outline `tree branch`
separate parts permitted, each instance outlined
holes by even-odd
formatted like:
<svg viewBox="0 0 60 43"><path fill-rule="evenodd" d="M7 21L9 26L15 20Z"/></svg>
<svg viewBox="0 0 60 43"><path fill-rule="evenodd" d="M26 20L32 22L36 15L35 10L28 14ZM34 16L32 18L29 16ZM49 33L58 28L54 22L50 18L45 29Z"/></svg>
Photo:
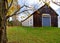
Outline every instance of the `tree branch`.
<svg viewBox="0 0 60 43"><path fill-rule="evenodd" d="M51 0L53 3L59 6L60 6L60 2L55 2L52 0Z"/></svg>
<svg viewBox="0 0 60 43"><path fill-rule="evenodd" d="M7 20L8 18L14 16L12 15L17 15L26 11L30 10L30 9L22 11L23 12L16 13L21 9L19 9L11 15L6 17Z"/></svg>
<svg viewBox="0 0 60 43"><path fill-rule="evenodd" d="M7 19L12 16L15 15L16 15L16 14L20 9L20 8L11 15L6 17L6 19Z"/></svg>
<svg viewBox="0 0 60 43"><path fill-rule="evenodd" d="M31 7L24 5L21 7L11 15L6 17L6 19L7 19L12 16L15 15L22 13L26 11L31 10L29 9L25 10L21 12L17 13L19 10L25 6L26 7L31 8Z"/></svg>
<svg viewBox="0 0 60 43"><path fill-rule="evenodd" d="M52 2L55 4L59 6L60 6L60 2Z"/></svg>
<svg viewBox="0 0 60 43"><path fill-rule="evenodd" d="M42 0L43 3L46 3L46 0L44 1Z"/></svg>
<svg viewBox="0 0 60 43"><path fill-rule="evenodd" d="M12 5L13 3L13 0L11 2L9 7L8 5L8 1L6 0L7 6L6 10L5 10L6 12L6 14Z"/></svg>
<svg viewBox="0 0 60 43"><path fill-rule="evenodd" d="M7 4L7 9L8 7L8 0L5 0Z"/></svg>
<svg viewBox="0 0 60 43"><path fill-rule="evenodd" d="M23 7L20 7L20 9L24 7L24 6L29 8L32 8L26 5L21 6Z"/></svg>
<svg viewBox="0 0 60 43"><path fill-rule="evenodd" d="M23 11L16 14L19 14L24 12L29 10L25 10Z"/></svg>
<svg viewBox="0 0 60 43"><path fill-rule="evenodd" d="M6 9L9 10L13 3L13 0L12 0L10 6Z"/></svg>

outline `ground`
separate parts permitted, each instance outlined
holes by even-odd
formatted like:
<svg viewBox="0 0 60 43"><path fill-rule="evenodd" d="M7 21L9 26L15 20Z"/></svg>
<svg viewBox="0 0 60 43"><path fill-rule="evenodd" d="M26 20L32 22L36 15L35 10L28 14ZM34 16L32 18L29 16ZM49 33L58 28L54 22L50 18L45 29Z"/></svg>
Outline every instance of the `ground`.
<svg viewBox="0 0 60 43"><path fill-rule="evenodd" d="M54 27L24 27L16 26L18 27L14 26L16 27L8 27L7 30L8 43L60 43L60 28Z"/></svg>

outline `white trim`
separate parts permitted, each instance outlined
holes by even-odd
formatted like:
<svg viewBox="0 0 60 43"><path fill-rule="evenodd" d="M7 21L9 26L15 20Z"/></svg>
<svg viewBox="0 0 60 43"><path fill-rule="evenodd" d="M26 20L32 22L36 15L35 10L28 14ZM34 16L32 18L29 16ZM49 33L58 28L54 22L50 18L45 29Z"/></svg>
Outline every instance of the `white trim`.
<svg viewBox="0 0 60 43"><path fill-rule="evenodd" d="M58 28L60 28L60 16L58 16Z"/></svg>
<svg viewBox="0 0 60 43"><path fill-rule="evenodd" d="M49 16L50 18L50 27L51 25L51 18L50 14L42 14L42 27L43 25L43 16L46 15L44 16Z"/></svg>

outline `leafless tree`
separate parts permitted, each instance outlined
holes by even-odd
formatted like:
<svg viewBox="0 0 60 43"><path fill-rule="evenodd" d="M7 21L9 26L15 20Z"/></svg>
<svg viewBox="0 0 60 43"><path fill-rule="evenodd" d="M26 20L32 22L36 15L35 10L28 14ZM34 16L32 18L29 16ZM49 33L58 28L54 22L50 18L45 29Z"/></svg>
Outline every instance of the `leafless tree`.
<svg viewBox="0 0 60 43"><path fill-rule="evenodd" d="M60 6L60 0L51 0L53 3L59 6Z"/></svg>

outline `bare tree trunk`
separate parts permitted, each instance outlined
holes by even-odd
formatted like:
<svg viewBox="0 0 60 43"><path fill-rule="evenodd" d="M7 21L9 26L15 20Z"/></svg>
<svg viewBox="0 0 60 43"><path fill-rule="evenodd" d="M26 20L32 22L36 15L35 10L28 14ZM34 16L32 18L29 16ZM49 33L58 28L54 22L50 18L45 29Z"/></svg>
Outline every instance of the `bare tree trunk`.
<svg viewBox="0 0 60 43"><path fill-rule="evenodd" d="M7 43L7 39L6 28L6 19L3 19L2 21L1 32L1 43Z"/></svg>
<svg viewBox="0 0 60 43"><path fill-rule="evenodd" d="M0 23L1 26L0 27L0 43L7 43L7 39L6 28L6 9L5 0L0 0L0 6L1 4L0 9L0 15L2 20L0 20L1 25Z"/></svg>

